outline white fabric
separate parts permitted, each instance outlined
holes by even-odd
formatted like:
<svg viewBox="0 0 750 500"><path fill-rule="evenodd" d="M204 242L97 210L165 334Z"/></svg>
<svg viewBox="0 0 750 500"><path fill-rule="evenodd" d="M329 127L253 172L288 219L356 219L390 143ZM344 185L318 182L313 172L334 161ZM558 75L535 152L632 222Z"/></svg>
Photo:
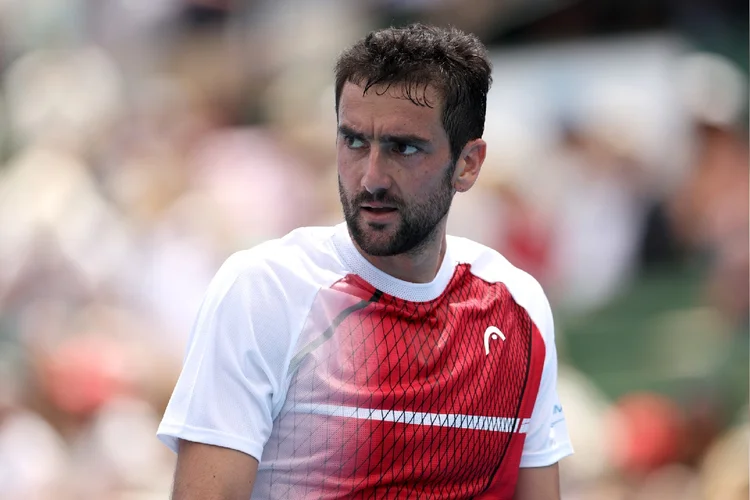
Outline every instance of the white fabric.
<svg viewBox="0 0 750 500"><path fill-rule="evenodd" d="M527 433L530 419L495 417L471 416L456 414L441 414L395 410L369 409L347 406L322 405L318 404L312 405L297 404L294 410L305 413L344 418L352 418L366 420L384 421L415 425L424 425L477 430L491 430L501 429L505 432Z"/></svg>
<svg viewBox="0 0 750 500"><path fill-rule="evenodd" d="M158 431L158 437L174 451L178 438L235 449L260 459L276 417L285 399L289 381L288 369L292 358L302 348L296 344L317 293L350 274L357 274L381 291L406 300L427 301L439 296L448 283L457 264L469 262L473 274L486 282L504 282L518 304L525 308L544 337L546 357L538 398L530 421L521 466L530 467L553 464L572 451L556 392L557 366L552 317L547 300L539 284L530 276L514 267L496 252L466 239L449 237L446 255L437 276L430 284L415 284L398 280L376 269L360 255L350 240L344 224L329 228L307 228L296 230L285 237L236 254L223 265L210 285L193 330L183 369Z"/></svg>

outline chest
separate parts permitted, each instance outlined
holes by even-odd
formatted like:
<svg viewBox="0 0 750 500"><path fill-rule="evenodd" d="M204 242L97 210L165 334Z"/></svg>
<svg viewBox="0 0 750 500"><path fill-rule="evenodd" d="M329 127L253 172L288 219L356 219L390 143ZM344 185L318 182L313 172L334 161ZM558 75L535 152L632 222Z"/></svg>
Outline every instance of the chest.
<svg viewBox="0 0 750 500"><path fill-rule="evenodd" d="M451 498L470 497L484 490L503 463L512 441L523 438L529 415L524 413L524 400L537 392L528 383L534 370L535 327L524 309L517 305L504 286L481 282L453 288L438 300L427 303L407 302L375 292L365 300L334 303L333 297L316 307L291 377L286 401L277 421L267 456L276 464L286 464L294 480L311 488L319 486L334 492L373 492L405 485L412 489L426 488ZM375 496L390 497L381 491Z"/></svg>

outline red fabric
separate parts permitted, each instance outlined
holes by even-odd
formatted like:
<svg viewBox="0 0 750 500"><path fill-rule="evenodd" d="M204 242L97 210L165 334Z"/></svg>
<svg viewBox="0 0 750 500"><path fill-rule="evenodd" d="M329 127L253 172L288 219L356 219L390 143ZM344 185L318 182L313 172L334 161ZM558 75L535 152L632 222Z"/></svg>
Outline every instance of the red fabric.
<svg viewBox="0 0 750 500"><path fill-rule="evenodd" d="M295 404L313 408L362 408L388 412L417 412L426 414L459 415L467 422L474 416L498 419L530 419L539 387L545 355L544 340L526 311L515 302L504 284L490 284L472 275L468 265L460 265L442 296L432 301L418 304L379 293L361 278L352 275L334 285L336 289L361 299L360 306L341 316L325 343L302 361L290 385L286 406L281 412L277 430L281 443L277 450L267 449L263 454L289 467L274 473L268 494L274 498L425 498L446 499L469 498L512 498L525 435L496 427L492 429L457 428L423 420L414 423L371 418L336 417L295 410ZM485 330L494 325L506 338L489 342L489 355L485 349ZM329 307L316 307L312 309L331 311Z"/></svg>

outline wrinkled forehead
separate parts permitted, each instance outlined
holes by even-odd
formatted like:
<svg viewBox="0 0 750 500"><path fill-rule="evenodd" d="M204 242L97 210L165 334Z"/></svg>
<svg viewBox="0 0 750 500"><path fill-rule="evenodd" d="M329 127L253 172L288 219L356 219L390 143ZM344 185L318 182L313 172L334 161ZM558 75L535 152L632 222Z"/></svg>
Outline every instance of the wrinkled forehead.
<svg viewBox="0 0 750 500"><path fill-rule="evenodd" d="M416 106L432 108L440 110L443 103L444 93L441 87L435 83L426 82L420 79L408 80L371 84L364 79L356 77L346 82L345 86L352 85L358 88L364 97L371 94L409 101Z"/></svg>
<svg viewBox="0 0 750 500"><path fill-rule="evenodd" d="M368 87L347 82L342 89L338 119L339 125L366 135L419 135L428 140L446 139L446 134L443 127L440 105L441 101L437 90L429 85L410 86L403 84L379 84Z"/></svg>

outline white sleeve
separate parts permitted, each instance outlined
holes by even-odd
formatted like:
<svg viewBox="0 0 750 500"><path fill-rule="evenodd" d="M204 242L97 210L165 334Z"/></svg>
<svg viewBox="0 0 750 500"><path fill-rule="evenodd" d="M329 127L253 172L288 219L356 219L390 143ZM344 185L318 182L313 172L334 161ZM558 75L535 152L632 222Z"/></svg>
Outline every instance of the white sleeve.
<svg viewBox="0 0 750 500"><path fill-rule="evenodd" d="M545 345L545 361L539 389L523 449L520 467L541 467L551 465L574 452L570 440L562 407L557 394L557 371L558 365L554 334L554 324L550 307L546 297L539 286L540 302L537 309L540 320L537 325L544 339Z"/></svg>
<svg viewBox="0 0 750 500"><path fill-rule="evenodd" d="M225 447L241 451L259 460L272 428L273 410L284 390L282 386L291 348L290 319L284 307L287 301L279 279L263 261L248 261L248 256L237 254L229 258L211 282L193 328L182 370L157 433L158 438L176 452L178 439Z"/></svg>

